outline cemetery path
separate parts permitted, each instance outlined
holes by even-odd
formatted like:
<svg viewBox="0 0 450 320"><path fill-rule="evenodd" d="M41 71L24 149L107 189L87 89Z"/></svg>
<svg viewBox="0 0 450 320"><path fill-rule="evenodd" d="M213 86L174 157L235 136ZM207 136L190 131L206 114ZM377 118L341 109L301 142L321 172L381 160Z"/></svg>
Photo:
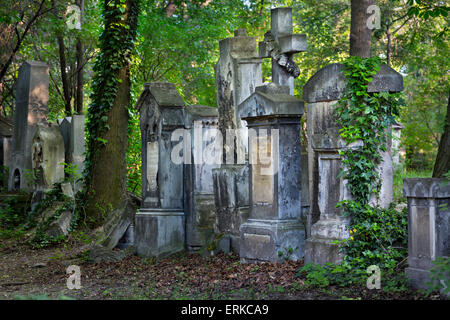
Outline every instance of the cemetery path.
<svg viewBox="0 0 450 320"><path fill-rule="evenodd" d="M363 296L363 299L381 298L396 299L416 299L415 295L397 296L374 296L372 292L341 288L312 289L304 286L304 280L295 276L302 263L289 261L282 263L240 264L238 256L221 254L206 258L198 254L181 254L162 259L146 259L135 256L130 256L119 262L105 262L94 264L86 262L86 254L81 254L86 246L80 244L68 243L57 247L37 250L18 240L8 239L0 243L0 299L34 298L34 299L45 298L55 299L67 297L78 299L280 299L293 299L338 299ZM66 287L69 276L65 271L69 265L80 265L82 289L70 290Z"/></svg>

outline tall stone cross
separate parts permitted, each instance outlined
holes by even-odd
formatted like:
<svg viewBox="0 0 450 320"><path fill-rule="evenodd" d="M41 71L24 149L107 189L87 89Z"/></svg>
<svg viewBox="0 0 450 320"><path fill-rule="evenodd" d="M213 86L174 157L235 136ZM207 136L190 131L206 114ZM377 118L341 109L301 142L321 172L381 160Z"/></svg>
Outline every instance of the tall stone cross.
<svg viewBox="0 0 450 320"><path fill-rule="evenodd" d="M292 8L287 7L283 8L276 8L271 10L271 30L265 34L264 41L259 43L259 58L272 58L272 82L280 85L289 86L290 91L290 95L294 95L294 78L298 77L300 73L299 69L293 60L294 54L306 51L307 47L306 35L302 34L293 34L293 29Z"/></svg>

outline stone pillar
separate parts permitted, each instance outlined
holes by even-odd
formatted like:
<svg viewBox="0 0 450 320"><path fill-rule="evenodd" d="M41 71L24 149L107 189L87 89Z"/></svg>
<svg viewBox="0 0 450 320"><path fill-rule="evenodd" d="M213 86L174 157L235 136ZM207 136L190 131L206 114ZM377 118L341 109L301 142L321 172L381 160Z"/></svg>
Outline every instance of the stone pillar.
<svg viewBox="0 0 450 320"><path fill-rule="evenodd" d="M186 225L186 242L188 250L192 251L196 251L210 244L214 239L214 226L216 218L216 213L213 184L212 169L220 167L222 152L222 142L218 133L218 112L217 108L198 105L194 105L185 108L186 116L185 127L187 131L184 139L189 139L190 152L188 161L185 161L185 203Z"/></svg>
<svg viewBox="0 0 450 320"><path fill-rule="evenodd" d="M347 81L342 71L344 65L340 64L330 64L320 70L308 80L303 89L303 96L308 105L307 126L308 142L310 211L307 226L309 235L312 225L318 221L320 217L319 200L319 190L318 151L314 151L311 142L313 136L317 134L322 135L326 134L329 129L337 127L333 115L336 104L341 97L345 89ZM403 80L400 74L386 65L380 65L380 71L374 77L368 88L368 92L398 92L403 90ZM393 196L393 175L390 142L387 146L388 151L383 153L383 162L379 168L380 175L382 179L382 184L380 195L381 200L378 204L383 207L387 207L392 202ZM375 197L371 203L376 202Z"/></svg>
<svg viewBox="0 0 450 320"><path fill-rule="evenodd" d="M438 257L450 258L450 184L443 179L431 178L415 178L404 180L403 189L404 196L407 197L408 209L408 266L405 270L406 274L410 278L412 286L417 289L426 289L426 283L430 281L430 269L433 267L432 262ZM448 273L446 281L450 275Z"/></svg>
<svg viewBox="0 0 450 320"><path fill-rule="evenodd" d="M270 84L265 86L257 87L255 93L245 100L239 107L240 116L247 121L249 129L250 197L250 217L240 228L240 254L242 262L273 261L280 261L287 256L294 260L301 259L304 254L305 228L301 221L301 151L300 122L303 111L303 102L289 95L289 87Z"/></svg>
<svg viewBox="0 0 450 320"><path fill-rule="evenodd" d="M219 118L219 129L222 134L224 147L222 167L213 170L214 188L216 211L216 232L228 235L231 243L231 248L235 251L239 250L240 225L247 219L249 202L248 195L248 164L246 164L248 142L246 124L239 116L237 112L237 106L252 94L257 86L262 85L262 75L261 66L262 60L258 57L256 41L255 37L248 37L244 29L235 30L234 37L219 41L220 57L215 67L215 74L217 90L217 98ZM227 132L236 136L227 141Z"/></svg>
<svg viewBox="0 0 450 320"><path fill-rule="evenodd" d="M27 61L20 68L17 82L16 93L16 102L14 114L14 129L12 141L12 145L11 164L9 176L9 190L20 190L18 189L30 190L31 186L25 177L27 174L31 174L32 166L31 151L32 140L36 132L37 124L47 124L48 104L49 69L47 65L41 62Z"/></svg>
<svg viewBox="0 0 450 320"><path fill-rule="evenodd" d="M400 149L401 135L401 131L405 128L402 124L398 123L397 123L392 126L392 141L391 143L392 147L391 146L392 154L392 162L394 166L399 166L400 164L400 155L401 151Z"/></svg>
<svg viewBox="0 0 450 320"><path fill-rule="evenodd" d="M69 147L69 159L72 164L76 166L77 170L77 177L82 177L85 166L84 162L85 162L85 115L73 115L72 118L70 130L70 138L71 136ZM74 191L75 193L82 189L83 185L81 181L76 181L74 185Z"/></svg>
<svg viewBox="0 0 450 320"><path fill-rule="evenodd" d="M137 107L140 112L140 123L142 142L142 205L135 219L135 233L137 253L143 256L159 256L176 252L184 249L185 245L184 188L184 167L183 160L177 161L171 157L178 158L180 153L173 150L180 144L179 140L172 141L172 133L181 130L181 138L183 138L184 126L184 102L172 83L149 83L144 85L144 89L137 103Z"/></svg>

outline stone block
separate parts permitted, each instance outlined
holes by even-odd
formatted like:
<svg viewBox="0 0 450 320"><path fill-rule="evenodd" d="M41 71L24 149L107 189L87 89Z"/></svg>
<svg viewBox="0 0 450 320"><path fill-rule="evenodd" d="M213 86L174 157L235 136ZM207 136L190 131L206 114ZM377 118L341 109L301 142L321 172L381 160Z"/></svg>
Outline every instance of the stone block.
<svg viewBox="0 0 450 320"><path fill-rule="evenodd" d="M294 35L290 35L279 37L278 39L280 47L282 53L291 54L307 51L307 42L306 35L302 34L292 34Z"/></svg>
<svg viewBox="0 0 450 320"><path fill-rule="evenodd" d="M136 214L135 227L136 247L138 255L148 257L159 257L169 255L181 251L185 249L185 243L184 214L182 211L178 211L159 209L142 209Z"/></svg>
<svg viewBox="0 0 450 320"><path fill-rule="evenodd" d="M250 263L266 261L282 262L285 258L289 258L294 261L302 259L304 255L304 245L305 233L304 226L297 220L262 220L250 219L241 227L240 252L241 262L246 263ZM292 253L288 252L292 249Z"/></svg>

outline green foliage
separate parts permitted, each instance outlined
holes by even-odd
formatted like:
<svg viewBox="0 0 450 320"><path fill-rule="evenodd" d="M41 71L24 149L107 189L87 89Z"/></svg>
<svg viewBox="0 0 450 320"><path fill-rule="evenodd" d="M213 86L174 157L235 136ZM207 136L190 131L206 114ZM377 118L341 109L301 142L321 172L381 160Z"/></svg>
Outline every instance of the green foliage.
<svg viewBox="0 0 450 320"><path fill-rule="evenodd" d="M0 208L0 229L4 229L4 230L16 228L24 224L27 220L27 215L29 207L28 198L29 198L27 194L20 195L11 196L2 201Z"/></svg>
<svg viewBox="0 0 450 320"><path fill-rule="evenodd" d="M61 184L55 184L51 190L45 194L43 198L28 215L25 227L29 229L36 227L34 237L28 242L35 248L45 248L60 243L67 238L63 235L56 237L48 235L47 231L51 223L59 218L63 212L68 211L74 212L68 230L69 233L75 230L78 226L79 214L75 209L75 201L72 199L64 195L61 190ZM44 213L50 208L54 207L57 206L57 210L49 216L45 217Z"/></svg>
<svg viewBox="0 0 450 320"><path fill-rule="evenodd" d="M450 294L450 258L446 257L438 257L432 262L433 266L430 272L430 279L431 281L427 283L428 293L437 290L441 290L445 294Z"/></svg>

